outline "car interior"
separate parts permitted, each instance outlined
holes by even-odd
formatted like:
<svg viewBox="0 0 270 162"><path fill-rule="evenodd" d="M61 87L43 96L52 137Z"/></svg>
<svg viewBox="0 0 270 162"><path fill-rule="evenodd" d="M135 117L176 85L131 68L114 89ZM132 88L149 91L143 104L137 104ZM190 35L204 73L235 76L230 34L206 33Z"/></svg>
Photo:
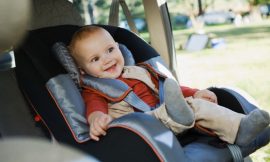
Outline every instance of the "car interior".
<svg viewBox="0 0 270 162"><path fill-rule="evenodd" d="M89 139L88 132L83 130L87 127L82 99L79 90L71 79L69 71L55 56L54 45L59 42L68 45L74 33L85 24L80 14L71 1L63 0L31 0L31 19L25 35L19 44L12 49L1 54L0 59L0 109L0 136L2 140L11 137L20 137L41 138L51 143L64 144L90 155L101 161L143 161L147 162L158 161L174 162L179 161L242 161L255 151L268 143L270 128L265 129L255 140L243 147L227 144L216 137L207 135L202 132L191 130L182 135L176 136L158 120L143 113L133 113L114 120L110 125L106 135L98 142ZM111 34L116 41L124 45L130 52L136 63L147 61L153 59L156 65L162 58L164 68L169 70L174 77L178 79L176 56L167 5L166 1L154 0L142 0L149 36L148 42L142 39L132 19L132 13L126 4L125 0L112 0L107 24L89 24L101 26ZM217 95L219 104L240 113L246 114L259 107L248 94L240 90L227 87L208 87ZM119 27L119 11L124 11L130 30ZM59 89L52 89L47 85L54 81L58 81L52 85ZM122 9L118 10L121 5Z"/></svg>

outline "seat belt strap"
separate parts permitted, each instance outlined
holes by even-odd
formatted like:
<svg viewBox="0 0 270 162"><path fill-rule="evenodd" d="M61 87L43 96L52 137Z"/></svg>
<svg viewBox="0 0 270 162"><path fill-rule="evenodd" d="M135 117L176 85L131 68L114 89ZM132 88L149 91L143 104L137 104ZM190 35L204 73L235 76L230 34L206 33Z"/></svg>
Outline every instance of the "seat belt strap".
<svg viewBox="0 0 270 162"><path fill-rule="evenodd" d="M125 1L126 0L112 0L111 9L110 7L109 23L107 24L114 26L118 26L119 24L119 4L120 4L123 10L125 16L127 20L128 25L131 31L137 34L138 36L139 34L139 33L132 18L131 14Z"/></svg>
<svg viewBox="0 0 270 162"><path fill-rule="evenodd" d="M164 79L161 79L160 77L159 82L159 95L160 105L164 103Z"/></svg>
<svg viewBox="0 0 270 162"><path fill-rule="evenodd" d="M137 109L141 110L142 112L146 112L151 110L150 106L148 105L143 101L132 91L124 98L125 103L126 102Z"/></svg>
<svg viewBox="0 0 270 162"><path fill-rule="evenodd" d="M89 75L84 75L84 77L82 77L82 81L84 85L92 87L92 88L102 92L104 94L112 98L121 98L127 92L130 87L127 84L120 80L115 79L103 78L99 78L93 77ZM151 109L152 108L148 105L141 99L132 91L131 91L126 95L125 95L123 100L135 108L143 112L150 111Z"/></svg>
<svg viewBox="0 0 270 162"><path fill-rule="evenodd" d="M244 162L242 154L240 149L239 146L230 144L227 145L227 146L229 149L231 153L233 158L233 162Z"/></svg>
<svg viewBox="0 0 270 162"><path fill-rule="evenodd" d="M109 20L108 25L117 26L118 26L119 20L119 0L112 0L111 6L110 9Z"/></svg>
<svg viewBox="0 0 270 162"><path fill-rule="evenodd" d="M126 0L120 0L120 4L123 10L123 11L128 23L129 28L130 26L131 31L137 34L138 36L139 34L139 33L132 18L131 14L125 1Z"/></svg>

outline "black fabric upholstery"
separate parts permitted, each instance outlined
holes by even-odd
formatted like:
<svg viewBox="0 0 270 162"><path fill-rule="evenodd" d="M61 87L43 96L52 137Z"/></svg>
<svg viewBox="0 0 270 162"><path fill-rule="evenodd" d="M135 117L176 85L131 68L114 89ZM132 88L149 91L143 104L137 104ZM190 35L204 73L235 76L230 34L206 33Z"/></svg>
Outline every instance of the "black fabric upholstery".
<svg viewBox="0 0 270 162"><path fill-rule="evenodd" d="M242 106L236 98L230 93L226 91L224 91L224 89L213 87L209 88L209 90L210 90L216 94L217 96L219 105L221 105L227 108L229 108L234 111L240 113L244 114L243 108Z"/></svg>
<svg viewBox="0 0 270 162"><path fill-rule="evenodd" d="M91 141L86 142L81 144L77 144L76 147L86 152L86 153L90 153L102 161L107 162L160 162L160 161L156 155L146 142L141 139L138 135L133 132L126 129L118 128L110 128L106 134L106 138L102 138L99 142Z"/></svg>

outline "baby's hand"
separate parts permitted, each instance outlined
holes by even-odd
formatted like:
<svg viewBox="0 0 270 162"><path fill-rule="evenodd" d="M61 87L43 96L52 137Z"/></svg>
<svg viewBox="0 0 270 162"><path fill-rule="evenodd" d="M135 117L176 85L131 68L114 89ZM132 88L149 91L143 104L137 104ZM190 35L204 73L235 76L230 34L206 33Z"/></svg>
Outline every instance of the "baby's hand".
<svg viewBox="0 0 270 162"><path fill-rule="evenodd" d="M99 141L99 137L97 136L103 135L105 137L108 124L112 121L112 117L107 114L102 113L104 112L96 111L89 115L88 120L90 127L90 135L91 139L96 140L94 141Z"/></svg>
<svg viewBox="0 0 270 162"><path fill-rule="evenodd" d="M217 103L217 96L212 91L205 89L204 90L200 90L196 92L195 93L193 96L195 98L199 98L215 103Z"/></svg>

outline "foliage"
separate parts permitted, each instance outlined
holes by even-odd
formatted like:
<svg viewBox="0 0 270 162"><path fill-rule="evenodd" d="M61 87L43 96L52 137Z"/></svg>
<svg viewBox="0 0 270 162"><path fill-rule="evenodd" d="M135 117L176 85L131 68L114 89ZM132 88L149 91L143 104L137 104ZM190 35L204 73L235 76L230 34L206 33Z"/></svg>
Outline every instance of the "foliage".
<svg viewBox="0 0 270 162"><path fill-rule="evenodd" d="M170 11L170 12L174 12L176 14L184 14L189 16L194 25L200 26L201 25L196 22L196 17L200 14L204 13L210 8L214 8L215 6L218 2L214 0L172 0L168 1L168 7ZM108 22L109 13L110 7L112 1L104 0L73 0L73 2L78 10L81 14L84 20L85 19L85 15L89 15L91 17L92 22L102 24L107 24ZM142 0L125 0L131 12L133 18L139 18L143 19L145 17L144 14L144 10L142 2ZM270 0L243 0L240 2L248 4L247 3L251 6L256 5L268 3L270 3ZM227 4L239 2L239 0L223 0L221 1L225 3L223 4ZM121 21L126 19L120 7L120 13L119 17ZM84 5L88 5L88 7L83 6ZM84 11L84 10L88 9L88 11ZM93 12L94 14L96 16L93 16ZM174 21L173 18L172 21ZM86 13L88 12L89 14ZM201 27L196 27L199 28Z"/></svg>
<svg viewBox="0 0 270 162"><path fill-rule="evenodd" d="M111 1L101 0L96 0L94 4L96 11L95 10L96 15L96 19L97 23L103 24L107 24L109 15L109 11L111 3ZM143 18L144 16L144 14L142 2L141 0L126 0L126 2L131 13L133 18ZM121 7L119 7L120 15L119 14L120 20L125 20L125 17L122 11Z"/></svg>
<svg viewBox="0 0 270 162"><path fill-rule="evenodd" d="M96 22L99 24L107 24L108 22L109 12L110 6L110 2L112 1L100 0L95 0L97 1L93 4L96 6L92 8L95 8L96 16L95 15L96 19Z"/></svg>
<svg viewBox="0 0 270 162"><path fill-rule="evenodd" d="M265 4L270 3L270 0L246 0L250 3L248 4L254 5Z"/></svg>
<svg viewBox="0 0 270 162"><path fill-rule="evenodd" d="M264 20L263 22L236 27L232 25L226 25L206 27L207 33L213 33L218 37L224 38L226 42L226 48L220 49L206 49L193 53L182 50L178 50L178 61L180 76L180 84L203 89L212 86L231 86L239 88L245 91L254 98L261 107L270 113L270 91L269 93L270 85L270 75L268 75L270 68L269 62L270 58L269 52L270 48L269 44L270 30L269 26L270 20ZM252 154L251 157L254 162L270 162L270 143L268 145ZM174 31L175 45L184 44L183 40L187 40L188 36L193 32L190 28L185 30Z"/></svg>
<svg viewBox="0 0 270 162"><path fill-rule="evenodd" d="M75 8L77 8L77 9L81 14L83 11L83 6L80 4L82 4L82 0L73 0L73 5L74 3Z"/></svg>

